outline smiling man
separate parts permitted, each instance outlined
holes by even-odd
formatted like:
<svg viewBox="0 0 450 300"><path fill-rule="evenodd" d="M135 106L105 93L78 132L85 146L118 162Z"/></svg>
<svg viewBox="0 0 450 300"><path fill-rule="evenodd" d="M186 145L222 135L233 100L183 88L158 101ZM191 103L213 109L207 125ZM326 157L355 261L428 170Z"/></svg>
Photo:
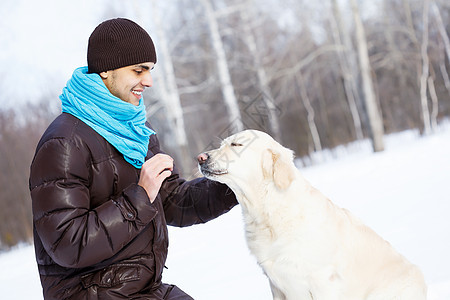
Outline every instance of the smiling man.
<svg viewBox="0 0 450 300"><path fill-rule="evenodd" d="M153 85L153 83L150 71L154 67L154 62L148 62L124 67L117 69L102 72L99 74L110 93L128 103L138 106L141 99L144 89Z"/></svg>
<svg viewBox="0 0 450 300"><path fill-rule="evenodd" d="M171 157L161 152L157 136L146 120L146 112L142 97L143 90L153 85L151 71L157 62L154 44L146 31L131 20L119 18L105 21L94 30L89 39L87 58L88 66L76 69L61 94L62 112L46 130L37 146L30 172L30 187L33 210L34 238L37 262L45 299L193 299L178 287L162 283L162 273L168 252L168 237L167 224L181 227L206 222L228 211L237 204L234 194L224 185L200 178L188 182L180 178Z"/></svg>

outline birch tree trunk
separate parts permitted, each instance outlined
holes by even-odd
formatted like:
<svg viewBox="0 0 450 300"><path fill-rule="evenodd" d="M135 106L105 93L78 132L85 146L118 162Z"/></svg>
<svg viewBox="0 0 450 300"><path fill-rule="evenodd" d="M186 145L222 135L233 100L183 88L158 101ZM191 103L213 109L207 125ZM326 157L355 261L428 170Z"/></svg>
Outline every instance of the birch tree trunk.
<svg viewBox="0 0 450 300"><path fill-rule="evenodd" d="M438 103L439 105L437 94L435 89L434 80L432 76L429 76L428 81L428 85L430 93L430 97L432 101L432 108L431 112L430 117L431 130L435 131L437 129L437 125L438 107Z"/></svg>
<svg viewBox="0 0 450 300"><path fill-rule="evenodd" d="M356 0L351 0L352 13L354 18L355 24L359 61L360 63L361 75L363 83L364 99L369 121L369 126L370 126L373 149L375 152L384 151L384 131L382 118L377 105L371 74L371 70L368 53L367 43L363 26Z"/></svg>
<svg viewBox="0 0 450 300"><path fill-rule="evenodd" d="M411 49L415 52L417 52L417 56L421 55L421 45L417 36L413 21L413 13L411 9L410 2L409 0L402 0L403 8L406 19L407 29L408 34L413 44L414 48ZM417 72L417 86L419 90L419 95L422 91L421 90L421 83L426 84L426 77L422 78L421 69L424 67L420 59L415 59L414 61ZM426 96L426 90L425 93ZM423 117L420 118L423 119Z"/></svg>
<svg viewBox="0 0 450 300"><path fill-rule="evenodd" d="M444 84L450 97L450 80L446 65L445 57L445 53L444 55L440 55L440 57L439 68L444 81ZM444 47L441 42L440 45L440 51L442 52L444 51Z"/></svg>
<svg viewBox="0 0 450 300"><path fill-rule="evenodd" d="M201 0L202 3L205 9L205 13L211 37L212 44L217 58L216 58L219 79L223 96L228 112L228 116L231 133L237 132L243 130L244 128L238 102L231 81L228 64L224 48L220 34L218 23L213 10L210 0Z"/></svg>
<svg viewBox="0 0 450 300"><path fill-rule="evenodd" d="M362 128L361 122L359 114L356 103L355 96L358 94L355 83L357 79L353 74L350 66L348 57L351 53L350 49L346 48L350 45L344 44L345 49L344 51L337 51L338 58L344 80L344 88L352 117L355 130L356 139L360 140L364 138ZM345 32L340 11L338 4L336 0L332 0L332 4L333 12L331 18L331 25L334 39L335 43L339 44L343 44L343 42L341 38L341 34Z"/></svg>
<svg viewBox="0 0 450 300"><path fill-rule="evenodd" d="M449 61L450 61L450 40L448 35L447 34L446 29L444 24L438 7L434 0L431 3L431 7L433 14L434 14L436 23L440 34L444 43L445 52Z"/></svg>
<svg viewBox="0 0 450 300"><path fill-rule="evenodd" d="M428 32L429 14L429 0L424 0L423 13L422 17L423 25L423 31L421 48L422 64L422 72L420 80L420 94L422 115L422 119L424 127L424 134L428 134L431 133L431 127L429 110L428 106L427 87L427 82L429 74L429 68L428 45L428 40L429 36Z"/></svg>
<svg viewBox="0 0 450 300"><path fill-rule="evenodd" d="M245 27L244 36L244 41L249 51L253 61L253 65L257 74L258 84L262 93L264 104L267 109L270 129L275 139L279 141L281 140L281 135L279 122L277 114L277 110L273 96L269 86L268 78L261 59L260 52L258 50L256 37L252 30L252 25L256 19L254 15L253 0L246 1L245 7L240 12Z"/></svg>
<svg viewBox="0 0 450 300"><path fill-rule="evenodd" d="M308 124L313 142L315 151L319 152L322 150L322 146L320 138L314 118L315 118L315 113L310 101L301 71L300 71L295 74L295 80L299 86L301 98L307 112L307 116Z"/></svg>
<svg viewBox="0 0 450 300"><path fill-rule="evenodd" d="M431 1L431 7L436 23L437 27L442 39L442 43L439 43L442 49L445 54L441 60L440 58L440 70L444 80L445 86L450 95L450 81L445 61L445 55L450 62L450 40L448 35L438 7L435 1Z"/></svg>
<svg viewBox="0 0 450 300"><path fill-rule="evenodd" d="M168 121L177 145L176 151L181 164L179 166L182 171L182 174L188 174L189 163L189 157L188 142L186 133L182 106L180 101L180 97L178 91L174 69L167 41L166 37L160 17L157 4L157 0L153 0L153 9L155 13L151 15L155 24L157 39L158 37L158 48L160 55L158 56L162 68L162 72L164 75L164 79L159 81L160 84L159 89L168 117Z"/></svg>

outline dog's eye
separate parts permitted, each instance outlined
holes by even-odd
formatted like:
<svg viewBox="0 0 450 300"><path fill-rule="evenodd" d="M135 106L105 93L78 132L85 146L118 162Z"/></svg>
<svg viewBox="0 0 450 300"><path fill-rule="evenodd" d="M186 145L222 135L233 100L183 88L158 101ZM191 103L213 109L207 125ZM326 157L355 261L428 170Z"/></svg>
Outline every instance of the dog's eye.
<svg viewBox="0 0 450 300"><path fill-rule="evenodd" d="M232 142L231 145L232 146L234 147L243 146L242 144L234 142Z"/></svg>

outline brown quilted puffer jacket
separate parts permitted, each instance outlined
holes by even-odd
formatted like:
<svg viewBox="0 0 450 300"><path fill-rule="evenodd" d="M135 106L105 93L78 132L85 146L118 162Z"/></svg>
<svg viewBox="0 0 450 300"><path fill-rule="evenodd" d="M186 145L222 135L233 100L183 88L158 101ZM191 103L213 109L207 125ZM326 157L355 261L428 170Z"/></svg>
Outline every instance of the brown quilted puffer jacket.
<svg viewBox="0 0 450 300"><path fill-rule="evenodd" d="M144 189L137 184L140 170L127 163L119 152L101 136L84 123L70 114L62 113L48 128L39 142L31 167L30 184L33 212L35 251L45 299L166 299L176 287L163 284L161 279L168 248L168 237L167 224L181 227L206 222L228 211L237 204L234 194L224 185L203 178L187 181L181 179L175 170L165 181L156 200L151 204ZM161 151L156 135L151 135L147 159ZM187 296L178 299L192 299Z"/></svg>

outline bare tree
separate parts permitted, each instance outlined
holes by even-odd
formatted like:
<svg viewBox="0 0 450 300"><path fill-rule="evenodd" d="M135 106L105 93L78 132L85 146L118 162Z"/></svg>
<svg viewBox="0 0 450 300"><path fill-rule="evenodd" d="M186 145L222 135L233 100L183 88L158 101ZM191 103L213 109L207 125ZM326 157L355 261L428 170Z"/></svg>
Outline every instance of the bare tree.
<svg viewBox="0 0 450 300"><path fill-rule="evenodd" d="M166 112L168 116L169 128L171 128L177 145L176 149L181 165L182 174L187 174L188 170L189 170L188 157L190 157L189 152L187 136L185 130L185 125L182 106L180 100L178 89L176 82L176 78L170 51L160 16L160 11L156 0L152 1L154 13L152 16L155 24L156 32L160 54L159 56L163 70L164 79L159 82L159 90L163 102L166 108Z"/></svg>
<svg viewBox="0 0 450 300"><path fill-rule="evenodd" d="M431 133L432 128L431 127L430 115L428 106L427 87L427 82L429 74L429 63L428 50L429 28L428 30L429 22L429 0L424 0L423 5L423 12L422 17L423 25L422 42L421 46L422 66L422 71L420 81L420 95L422 114L422 118L424 129L424 133L427 134Z"/></svg>
<svg viewBox="0 0 450 300"><path fill-rule="evenodd" d="M438 125L437 119L438 115L438 97L435 88L434 80L432 76L429 76L427 82L430 94L430 96L432 103L432 110L430 115L430 119L431 125L432 130L436 130Z"/></svg>
<svg viewBox="0 0 450 300"><path fill-rule="evenodd" d="M229 123L233 125L230 129L235 132L243 130L244 128L238 102L234 90L232 83L227 60L219 29L219 26L210 0L201 0L203 6L204 6L207 23L210 31L211 40L217 59L216 59L218 75L224 100L228 110Z"/></svg>
<svg viewBox="0 0 450 300"><path fill-rule="evenodd" d="M253 65L257 75L258 83L260 90L261 90L264 103L268 110L268 116L271 132L276 140L281 140L280 126L277 113L276 112L275 100L270 89L268 77L266 73L259 49L257 40L252 28L258 19L255 15L254 2L253 0L246 1L244 9L239 10L243 20L243 24L245 28L244 33L244 41L249 51L249 55L252 57Z"/></svg>
<svg viewBox="0 0 450 300"><path fill-rule="evenodd" d="M439 43L439 46L446 55L447 58L450 62L450 40L447 34L443 20L440 11L436 2L432 0L431 7L435 22L441 37L442 42ZM439 68L443 77L445 86L450 95L450 81L447 70L445 60L445 55L440 55L439 64ZM436 127L437 120L436 120L438 112L438 99L436 93L433 94L437 97L433 97L432 122L432 127Z"/></svg>
<svg viewBox="0 0 450 300"><path fill-rule="evenodd" d="M439 43L440 49L441 49L439 57L440 57L439 62L439 69L444 81L445 88L446 88L449 95L450 97L450 79L445 60L445 55L440 54L445 50L442 44L443 43Z"/></svg>
<svg viewBox="0 0 450 300"><path fill-rule="evenodd" d="M352 54L350 40L348 36L349 31L344 28L342 17L338 4L336 0L332 0L332 6L333 12L330 19L334 41L338 44L342 44L346 47L344 51L337 51L338 59L342 72L344 80L344 87L348 104L350 109L355 129L356 139L364 139L361 122L355 98L357 98L358 92L356 86L357 77L353 73L353 69L349 62L351 59ZM345 35L344 39L341 38L341 35Z"/></svg>
<svg viewBox="0 0 450 300"><path fill-rule="evenodd" d="M295 80L298 82L301 98L307 112L307 116L308 124L313 142L314 146L314 150L318 152L322 151L322 146L316 124L315 119L315 114L314 109L311 104L311 101L308 95L307 90L301 71L300 71L295 74Z"/></svg>
<svg viewBox="0 0 450 300"><path fill-rule="evenodd" d="M49 106L33 105L29 104L20 111L28 117L23 119L18 113L12 110L0 110L0 167L2 171L0 174L0 250L6 249L18 243L31 242L32 238L32 226L31 199L28 187L28 183L29 169L36 145L43 131L50 121L53 116L49 111Z"/></svg>
<svg viewBox="0 0 450 300"><path fill-rule="evenodd" d="M371 76L371 69L369 59L366 37L365 36L364 27L360 15L356 0L351 0L352 13L354 18L356 34L357 47L363 85L364 96L365 104L369 120L369 122L374 152L383 151L384 149L384 131L382 119L378 108Z"/></svg>
<svg viewBox="0 0 450 300"><path fill-rule="evenodd" d="M435 21L439 32L443 41L444 45L445 52L449 61L450 61L450 40L448 35L447 34L445 27L439 8L437 4L434 0L432 0L430 4L431 6L432 12L435 18Z"/></svg>

